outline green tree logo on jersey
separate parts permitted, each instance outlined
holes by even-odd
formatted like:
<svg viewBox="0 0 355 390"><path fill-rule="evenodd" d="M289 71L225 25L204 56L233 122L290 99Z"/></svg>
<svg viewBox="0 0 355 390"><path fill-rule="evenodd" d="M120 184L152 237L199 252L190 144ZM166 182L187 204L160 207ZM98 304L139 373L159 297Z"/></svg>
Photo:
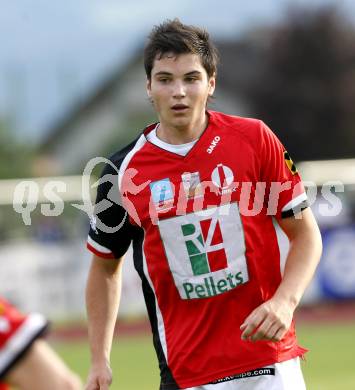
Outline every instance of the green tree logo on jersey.
<svg viewBox="0 0 355 390"><path fill-rule="evenodd" d="M244 233L237 202L218 206L195 212L188 213L183 215L159 220L159 230L164 248L167 262L180 297L187 300L209 298L228 292L240 285L246 283L249 279L247 264L245 255L246 249L245 244Z"/></svg>
<svg viewBox="0 0 355 390"><path fill-rule="evenodd" d="M227 260L222 236L220 226L218 219L211 218L209 219L199 221L196 225L192 223L186 224L181 226L182 233L185 238L185 243L194 275L201 275L227 268Z"/></svg>

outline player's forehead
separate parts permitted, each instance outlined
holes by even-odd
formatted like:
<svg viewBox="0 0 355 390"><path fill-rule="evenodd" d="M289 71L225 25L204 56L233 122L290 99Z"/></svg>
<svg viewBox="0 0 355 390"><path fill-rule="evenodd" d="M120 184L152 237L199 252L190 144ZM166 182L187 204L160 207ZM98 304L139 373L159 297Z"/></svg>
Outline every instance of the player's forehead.
<svg viewBox="0 0 355 390"><path fill-rule="evenodd" d="M153 62L152 73L152 77L157 75L166 73L176 75L182 75L194 72L204 73L208 74L203 66L200 56L192 53L181 54L169 53L171 52L162 54L156 56Z"/></svg>

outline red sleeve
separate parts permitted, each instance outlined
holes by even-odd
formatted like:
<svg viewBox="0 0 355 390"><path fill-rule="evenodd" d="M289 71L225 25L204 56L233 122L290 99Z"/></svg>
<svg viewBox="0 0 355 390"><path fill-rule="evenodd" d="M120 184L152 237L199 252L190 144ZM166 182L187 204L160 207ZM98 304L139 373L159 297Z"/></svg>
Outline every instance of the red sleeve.
<svg viewBox="0 0 355 390"><path fill-rule="evenodd" d="M277 218L285 218L296 214L308 206L306 193L300 176L291 158L285 148L277 137L264 123L260 121L261 141L260 164L260 169L262 181L266 182L265 206L267 209L267 214L275 216Z"/></svg>

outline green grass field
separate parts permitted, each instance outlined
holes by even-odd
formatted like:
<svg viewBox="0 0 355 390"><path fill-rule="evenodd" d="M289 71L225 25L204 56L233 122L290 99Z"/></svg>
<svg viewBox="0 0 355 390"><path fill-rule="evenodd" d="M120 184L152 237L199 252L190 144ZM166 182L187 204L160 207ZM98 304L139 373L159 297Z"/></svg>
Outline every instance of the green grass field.
<svg viewBox="0 0 355 390"><path fill-rule="evenodd" d="M308 390L355 390L355 324L345 324L343 325L298 325L298 337L301 344L311 350L302 364ZM111 387L112 390L157 390L159 381L157 364L150 337L146 336L140 336L136 338L128 337L114 342L112 354L112 366L114 373L114 381ZM88 371L89 359L88 345L84 342L72 342L64 343L54 343L55 348L68 364L85 379Z"/></svg>

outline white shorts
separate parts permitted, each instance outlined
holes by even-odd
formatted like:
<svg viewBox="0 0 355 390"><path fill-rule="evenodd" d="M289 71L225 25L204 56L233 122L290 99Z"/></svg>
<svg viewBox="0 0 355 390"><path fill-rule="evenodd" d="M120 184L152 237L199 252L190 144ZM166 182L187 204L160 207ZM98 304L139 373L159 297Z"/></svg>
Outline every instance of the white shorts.
<svg viewBox="0 0 355 390"><path fill-rule="evenodd" d="M284 362L278 363L239 375L237 379L227 380L227 378L222 382L214 384L209 384L201 386L189 388L184 390L305 390L306 388L300 365L300 360L298 357Z"/></svg>

